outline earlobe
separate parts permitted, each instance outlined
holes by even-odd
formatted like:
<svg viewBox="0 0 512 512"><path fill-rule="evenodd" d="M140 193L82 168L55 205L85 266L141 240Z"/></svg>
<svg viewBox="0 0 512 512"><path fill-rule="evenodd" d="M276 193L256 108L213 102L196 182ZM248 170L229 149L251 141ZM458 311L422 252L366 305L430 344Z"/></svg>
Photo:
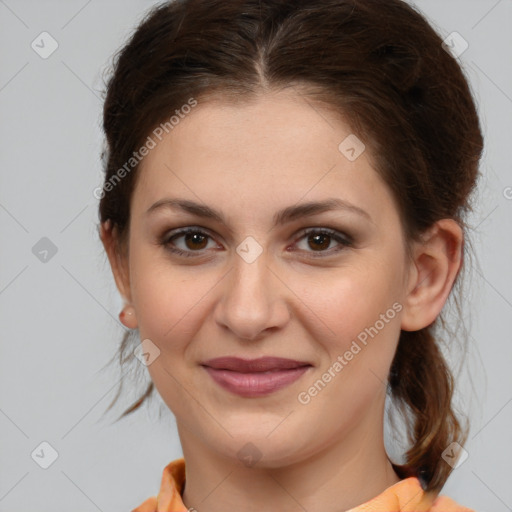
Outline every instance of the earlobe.
<svg viewBox="0 0 512 512"><path fill-rule="evenodd" d="M402 318L401 329L407 331L416 331L426 327L433 323L440 313L449 295L462 264L463 233L458 223L451 219L442 219L435 224L415 246L414 253L407 293Z"/></svg>
<svg viewBox="0 0 512 512"><path fill-rule="evenodd" d="M135 312L135 308L130 305L126 305L119 314L119 318L121 322L125 326L130 329L137 329L137 322Z"/></svg>

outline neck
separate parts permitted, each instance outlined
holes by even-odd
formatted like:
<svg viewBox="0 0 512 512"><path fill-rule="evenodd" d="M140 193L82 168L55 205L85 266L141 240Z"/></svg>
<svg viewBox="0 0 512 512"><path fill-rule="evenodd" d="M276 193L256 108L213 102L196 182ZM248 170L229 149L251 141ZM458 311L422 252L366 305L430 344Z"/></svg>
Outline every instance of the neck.
<svg viewBox="0 0 512 512"><path fill-rule="evenodd" d="M323 450L294 463L278 467L265 467L262 460L252 467L246 467L237 459L228 458L210 450L196 437L178 426L186 465L186 483L182 494L184 504L201 512L224 512L228 510L242 510L250 512L265 510L278 510L282 512L295 512L300 509L310 512L336 512L353 508L373 498L400 480L387 457L383 441L382 429L376 433L364 428L355 429L337 443L330 443Z"/></svg>

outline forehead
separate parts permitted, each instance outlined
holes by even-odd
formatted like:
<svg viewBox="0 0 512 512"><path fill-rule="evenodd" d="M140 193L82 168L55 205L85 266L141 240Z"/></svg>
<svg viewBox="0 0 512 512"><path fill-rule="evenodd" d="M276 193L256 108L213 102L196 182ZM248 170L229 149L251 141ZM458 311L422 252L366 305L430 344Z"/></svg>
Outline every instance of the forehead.
<svg viewBox="0 0 512 512"><path fill-rule="evenodd" d="M166 195L185 197L224 208L232 204L244 212L249 207L254 212L260 209L268 212L304 200L320 200L334 195L358 205L362 205L376 216L382 215L382 209L391 206L392 199L387 187L373 168L369 152L355 136L348 125L336 114L314 104L301 95L288 92L261 95L256 101L235 104L221 101L200 102L167 133L163 134L140 164L138 184L132 199L132 212L144 210Z"/></svg>

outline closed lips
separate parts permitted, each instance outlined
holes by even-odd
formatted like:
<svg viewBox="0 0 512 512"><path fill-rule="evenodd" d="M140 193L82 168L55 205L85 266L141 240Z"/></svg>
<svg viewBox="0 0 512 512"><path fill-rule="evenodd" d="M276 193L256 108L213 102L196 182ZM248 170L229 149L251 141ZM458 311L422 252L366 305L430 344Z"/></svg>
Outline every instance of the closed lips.
<svg viewBox="0 0 512 512"><path fill-rule="evenodd" d="M209 360L202 364L203 367L214 381L225 390L233 394L247 398L260 398L291 385L313 366L307 362L268 356L250 360L234 357L222 357Z"/></svg>
<svg viewBox="0 0 512 512"><path fill-rule="evenodd" d="M288 359L275 357L263 357L251 360L234 357L221 357L206 361L202 365L215 369L222 370L226 370L243 373L254 373L280 371L300 368L302 367L313 366L307 362Z"/></svg>

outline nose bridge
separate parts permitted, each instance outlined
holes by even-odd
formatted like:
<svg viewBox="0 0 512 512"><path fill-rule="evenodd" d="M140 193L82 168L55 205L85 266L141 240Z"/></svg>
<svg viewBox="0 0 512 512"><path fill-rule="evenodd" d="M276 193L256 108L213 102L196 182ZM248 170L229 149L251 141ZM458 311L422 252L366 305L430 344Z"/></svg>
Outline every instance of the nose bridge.
<svg viewBox="0 0 512 512"><path fill-rule="evenodd" d="M248 245L240 244L234 257L232 271L228 274L222 296L216 311L217 322L228 328L239 338L250 339L258 337L263 330L282 325L287 316L282 314L286 309L286 305L282 303L277 284L270 268L267 256L262 250L257 256L249 240Z"/></svg>
<svg viewBox="0 0 512 512"><path fill-rule="evenodd" d="M234 258L233 267L233 286L232 293L237 294L241 294L241 298L247 298L247 300L260 301L264 301L268 300L268 293L264 293L265 284L268 292L269 279L267 275L271 272L268 267L268 259L266 254L260 254L252 260L239 255Z"/></svg>

